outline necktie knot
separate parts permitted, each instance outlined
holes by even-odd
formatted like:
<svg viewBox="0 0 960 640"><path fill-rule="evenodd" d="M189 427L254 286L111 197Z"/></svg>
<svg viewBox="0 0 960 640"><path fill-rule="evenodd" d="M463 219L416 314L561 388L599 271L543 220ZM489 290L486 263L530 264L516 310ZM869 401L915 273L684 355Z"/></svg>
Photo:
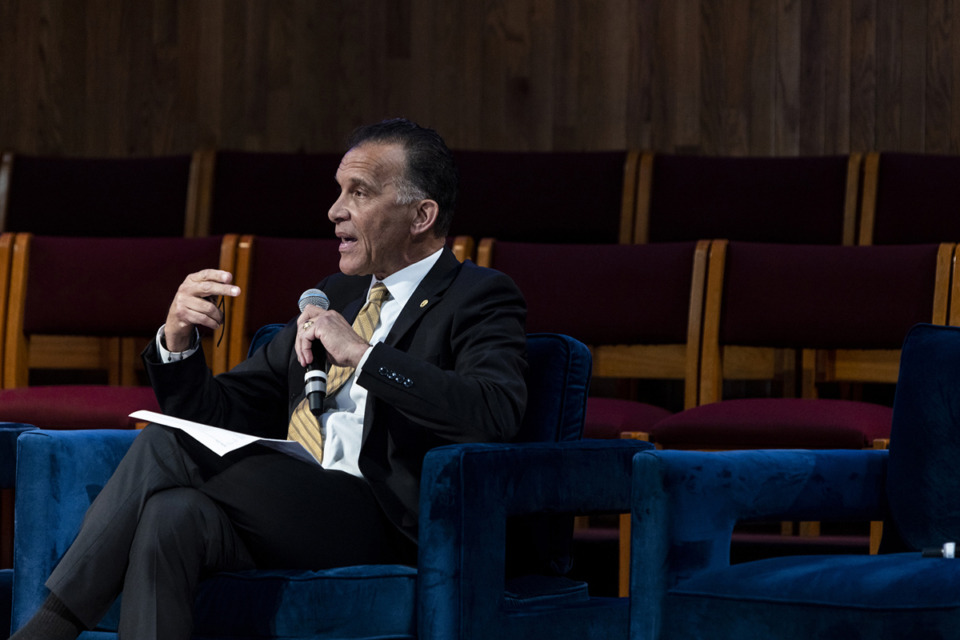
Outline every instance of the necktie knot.
<svg viewBox="0 0 960 640"><path fill-rule="evenodd" d="M369 304L381 305L389 295L389 292L386 286L381 282L377 282L371 289L369 296L368 303Z"/></svg>

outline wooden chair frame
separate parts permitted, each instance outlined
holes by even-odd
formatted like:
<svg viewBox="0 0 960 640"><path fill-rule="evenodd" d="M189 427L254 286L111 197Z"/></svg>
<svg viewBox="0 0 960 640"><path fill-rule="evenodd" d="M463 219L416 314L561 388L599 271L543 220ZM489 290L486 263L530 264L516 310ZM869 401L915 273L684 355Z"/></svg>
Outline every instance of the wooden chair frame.
<svg viewBox="0 0 960 640"><path fill-rule="evenodd" d="M10 267L9 290L3 346L3 388L28 387L30 368L106 370L109 386L133 386L137 384L137 370L140 365L139 355L148 336L116 336L110 337L59 335L42 335L26 336L24 326L32 233L19 233L5 235L14 237ZM227 234L221 242L219 269L233 272L235 263L237 236ZM215 374L224 371L227 360L225 344L218 347L213 338L205 338L212 345L204 351ZM229 298L224 302L229 323L232 302ZM157 318L157 327L162 324L164 318ZM171 300L176 291L170 291Z"/></svg>
<svg viewBox="0 0 960 640"><path fill-rule="evenodd" d="M710 240L702 240L697 242L694 252L692 278L688 311L687 341L683 344L669 344L589 345L593 358L593 376L599 378L684 379L684 408L696 406L698 396L699 372L704 294L707 278L707 260L710 244ZM483 238L479 244L477 254L477 265L487 267L495 267L493 256L496 238Z"/></svg>
<svg viewBox="0 0 960 640"><path fill-rule="evenodd" d="M788 382L799 356L801 396L809 398L816 398L816 383L821 382L896 382L899 366L899 350L876 350L842 349L824 350L802 349L799 354L788 350L778 350L730 345L721 347L719 337L727 241L719 240L712 243L705 307L699 405L722 400L722 386L724 378L760 379L785 378ZM951 266L954 262L955 246L950 243L942 243L938 251L934 298L930 322L943 325L947 321L951 284Z"/></svg>

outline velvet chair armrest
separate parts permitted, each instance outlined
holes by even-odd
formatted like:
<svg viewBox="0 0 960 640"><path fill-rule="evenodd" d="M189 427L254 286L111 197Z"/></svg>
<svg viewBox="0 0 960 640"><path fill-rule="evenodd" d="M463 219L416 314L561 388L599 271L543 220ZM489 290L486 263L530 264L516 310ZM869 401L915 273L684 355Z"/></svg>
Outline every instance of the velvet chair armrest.
<svg viewBox="0 0 960 640"><path fill-rule="evenodd" d="M44 583L77 534L87 508L110 477L138 433L134 430L39 430L23 433L18 442L18 456L14 567L15 573L12 617L14 629L24 624L43 601L48 593Z"/></svg>
<svg viewBox="0 0 960 640"><path fill-rule="evenodd" d="M764 450L709 452L668 450L640 452L634 459L632 520L631 567L634 593L645 594L635 610L633 637L655 637L664 593L676 583L708 569L728 566L732 532L736 522L750 520L843 520L860 521L883 520L887 510L885 492L888 450Z"/></svg>
<svg viewBox="0 0 960 640"><path fill-rule="evenodd" d="M627 512L630 499L631 460L634 454L651 446L638 441L588 441L517 444L478 444L436 448L426 455L421 486L421 499L418 598L419 638L517 638L536 637L544 619L523 609L513 610L505 604L507 517L529 514L577 514L603 512ZM551 629L565 629L564 638L612 637L603 625L618 627L617 637L626 635L629 605L625 599L615 611L607 612L601 624L588 610L601 605L596 601L609 599L590 598L576 604L539 602L539 613L549 615Z"/></svg>

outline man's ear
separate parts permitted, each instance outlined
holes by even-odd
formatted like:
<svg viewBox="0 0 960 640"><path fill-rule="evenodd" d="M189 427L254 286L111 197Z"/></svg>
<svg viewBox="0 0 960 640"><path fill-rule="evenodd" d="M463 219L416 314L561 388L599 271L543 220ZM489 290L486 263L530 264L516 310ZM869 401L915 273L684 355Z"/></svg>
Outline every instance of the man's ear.
<svg viewBox="0 0 960 640"><path fill-rule="evenodd" d="M437 202L431 199L420 200L416 205L415 215L412 221L411 230L411 235L422 235L427 233L431 233L436 223L439 212L439 206Z"/></svg>

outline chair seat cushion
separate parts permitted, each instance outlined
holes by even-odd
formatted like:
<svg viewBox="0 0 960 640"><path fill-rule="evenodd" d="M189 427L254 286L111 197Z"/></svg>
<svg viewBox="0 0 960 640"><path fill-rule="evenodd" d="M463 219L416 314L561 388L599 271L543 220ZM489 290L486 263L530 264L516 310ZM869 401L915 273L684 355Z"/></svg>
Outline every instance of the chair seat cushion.
<svg viewBox="0 0 960 640"><path fill-rule="evenodd" d="M619 438L621 433L633 431L649 432L655 424L672 415L671 411L651 404L635 401L613 398L588 397L583 437L588 438Z"/></svg>
<svg viewBox="0 0 960 640"><path fill-rule="evenodd" d="M160 408L151 387L121 387L101 385L59 385L55 386L38 386L0 390L0 413L4 420L30 424L45 429L120 429L133 428L136 422L128 416L131 412L143 409L159 412Z"/></svg>
<svg viewBox="0 0 960 640"><path fill-rule="evenodd" d="M414 638L416 634L416 569L400 565L370 565L345 567L319 571L250 571L219 574L201 584L197 599L195 633L197 637L298 638ZM323 603L337 603L333 608Z"/></svg>
<svg viewBox="0 0 960 640"><path fill-rule="evenodd" d="M865 402L827 399L773 399L759 398L726 400L689 409L661 420L650 430L652 441L667 448L725 449L792 448L815 449L845 448L856 449L871 446L875 439L889 437L892 420L892 408Z"/></svg>
<svg viewBox="0 0 960 640"><path fill-rule="evenodd" d="M921 557L920 552L878 556L858 555L796 556L774 558L705 571L676 585L667 594L664 624L670 638L692 637L691 630L711 628L717 631L716 637L755 637L756 629L763 628L767 637L787 638L936 637L955 637L960 607L960 560ZM933 631L947 620L953 620L953 631L946 636ZM862 611L862 617L851 615L850 610Z"/></svg>

